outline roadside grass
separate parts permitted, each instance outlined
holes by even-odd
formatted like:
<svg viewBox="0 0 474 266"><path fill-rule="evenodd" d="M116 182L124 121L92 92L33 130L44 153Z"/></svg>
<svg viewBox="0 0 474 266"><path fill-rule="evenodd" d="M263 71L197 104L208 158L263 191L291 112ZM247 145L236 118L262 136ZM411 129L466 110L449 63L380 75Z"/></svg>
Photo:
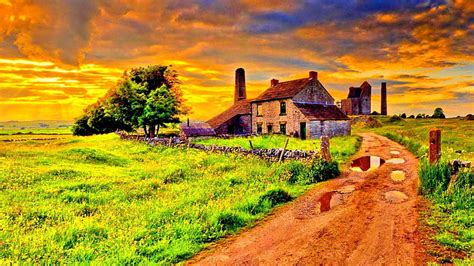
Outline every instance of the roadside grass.
<svg viewBox="0 0 474 266"><path fill-rule="evenodd" d="M220 138L197 138L192 141L195 143L207 145L212 145L236 147L242 147L250 150L250 146L249 139L252 143L254 149L283 148L288 137L281 135L275 134L273 135L263 135L248 137L238 137L226 139ZM344 162L359 149L362 141L361 136L351 136L335 137L330 139L330 148L331 154L336 161L340 162ZM288 150L315 150L319 151L320 147L320 139L315 139L303 140L296 138L290 138L287 147Z"/></svg>
<svg viewBox="0 0 474 266"><path fill-rule="evenodd" d="M338 175L337 163L328 164L318 161L308 165L295 161L278 164L268 162L252 157L207 153L199 150L171 148L159 146L151 147L142 143L121 140L114 134L89 137L76 137L47 141L6 142L0 144L0 264L17 263L71 264L77 263L114 264L158 263L163 264L175 263L188 259L211 242L226 235L231 234L265 216L273 207L291 200L314 186L315 183Z"/></svg>
<svg viewBox="0 0 474 266"><path fill-rule="evenodd" d="M387 118L379 119L384 123L381 128L357 128L358 132L369 131L375 132L402 144L420 159L419 175L420 181L419 192L432 202L428 215L424 216L423 223L433 228L436 234L431 237L438 243L462 255L462 259L450 257L452 253L445 254L434 252L440 262L453 262L463 264L473 262L469 259L474 253L474 174L472 169L464 169L458 174L455 182L451 182L451 168L448 163L452 159L474 160L474 121L455 119L407 119L396 122L390 122ZM429 130L434 127L442 129L442 159L436 165L430 165L427 159Z"/></svg>

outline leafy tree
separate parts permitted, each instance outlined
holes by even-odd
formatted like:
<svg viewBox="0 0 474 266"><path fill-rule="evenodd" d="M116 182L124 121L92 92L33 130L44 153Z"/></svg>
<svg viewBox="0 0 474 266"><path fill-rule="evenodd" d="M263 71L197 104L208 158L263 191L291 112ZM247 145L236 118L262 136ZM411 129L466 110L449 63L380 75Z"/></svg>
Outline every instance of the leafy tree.
<svg viewBox="0 0 474 266"><path fill-rule="evenodd" d="M76 121L78 133L89 132L89 134L104 133L112 132L118 129L122 130L131 131L142 127L147 137L154 137L161 127L165 127L167 123L179 123L179 115L186 114L189 109L184 105L184 101L179 85L178 74L168 66L153 66L134 68L129 72L125 72L122 78L115 87L109 90L106 95L95 104L87 108L84 115ZM84 121L87 116L87 126L85 126Z"/></svg>
<svg viewBox="0 0 474 266"><path fill-rule="evenodd" d="M410 115L408 118L412 119L416 117L414 115Z"/></svg>
<svg viewBox="0 0 474 266"><path fill-rule="evenodd" d="M442 118L442 119L446 118L445 116L442 108L439 107L434 110L434 115L433 113L432 118Z"/></svg>
<svg viewBox="0 0 474 266"><path fill-rule="evenodd" d="M399 116L404 119L408 117L405 115L407 114L403 113Z"/></svg>

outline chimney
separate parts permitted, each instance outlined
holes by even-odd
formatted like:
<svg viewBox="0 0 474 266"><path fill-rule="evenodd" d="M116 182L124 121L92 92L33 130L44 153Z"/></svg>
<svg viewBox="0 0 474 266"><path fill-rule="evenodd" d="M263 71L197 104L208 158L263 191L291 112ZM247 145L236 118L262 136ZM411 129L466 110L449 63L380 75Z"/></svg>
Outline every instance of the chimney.
<svg viewBox="0 0 474 266"><path fill-rule="evenodd" d="M271 82L271 87L273 87L279 84L279 80L276 79L272 79Z"/></svg>
<svg viewBox="0 0 474 266"><path fill-rule="evenodd" d="M318 72L314 71L310 71L309 74L309 78L312 79L316 79L317 81L318 77Z"/></svg>
<svg viewBox="0 0 474 266"><path fill-rule="evenodd" d="M238 68L235 72L235 86L234 103L238 102L238 101L246 99L246 93L245 74L245 70L242 68Z"/></svg>
<svg viewBox="0 0 474 266"><path fill-rule="evenodd" d="M387 93L386 82L382 82L381 85L381 115L387 115Z"/></svg>

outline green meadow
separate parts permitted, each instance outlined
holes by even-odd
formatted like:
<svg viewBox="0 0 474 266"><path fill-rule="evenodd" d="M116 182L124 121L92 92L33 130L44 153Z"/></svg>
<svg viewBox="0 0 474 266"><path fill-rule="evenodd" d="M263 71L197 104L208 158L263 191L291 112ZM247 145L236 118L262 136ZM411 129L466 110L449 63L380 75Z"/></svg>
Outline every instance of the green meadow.
<svg viewBox="0 0 474 266"><path fill-rule="evenodd" d="M0 264L13 262L42 263L63 263L92 262L102 264L116 264L148 262L175 263L189 258L210 243L226 235L231 234L265 216L273 207L297 197L320 181L337 175L337 165L327 165L320 162L310 166L297 162L272 163L255 158L232 155L214 154L192 149L153 147L141 143L120 140L115 134L87 137L71 137L55 140L0 142ZM348 138L333 147L353 145L354 139Z"/></svg>

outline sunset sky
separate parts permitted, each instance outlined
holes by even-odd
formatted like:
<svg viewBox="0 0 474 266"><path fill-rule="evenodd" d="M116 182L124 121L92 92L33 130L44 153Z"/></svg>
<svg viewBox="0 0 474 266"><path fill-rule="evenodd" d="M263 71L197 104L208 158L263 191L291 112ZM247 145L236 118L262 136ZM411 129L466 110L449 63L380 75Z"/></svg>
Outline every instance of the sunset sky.
<svg viewBox="0 0 474 266"><path fill-rule="evenodd" d="M263 0L192 0L156 1L72 0L28 1L0 0L0 121L49 119L72 120L117 82L125 69L154 64L171 64L179 72L187 103L194 109L189 118L207 120L233 103L234 70L240 66L246 69L248 98L254 97L268 87L272 78L282 81L307 76L310 70L319 71L319 79L337 100L345 98L349 86L358 86L366 80L373 86L372 110L380 111L380 83L385 80L388 85L388 114L405 112L409 114L425 113L432 114L435 107L442 107L449 117L474 113L474 4L472 0L437 1L323 0L289 1Z"/></svg>

